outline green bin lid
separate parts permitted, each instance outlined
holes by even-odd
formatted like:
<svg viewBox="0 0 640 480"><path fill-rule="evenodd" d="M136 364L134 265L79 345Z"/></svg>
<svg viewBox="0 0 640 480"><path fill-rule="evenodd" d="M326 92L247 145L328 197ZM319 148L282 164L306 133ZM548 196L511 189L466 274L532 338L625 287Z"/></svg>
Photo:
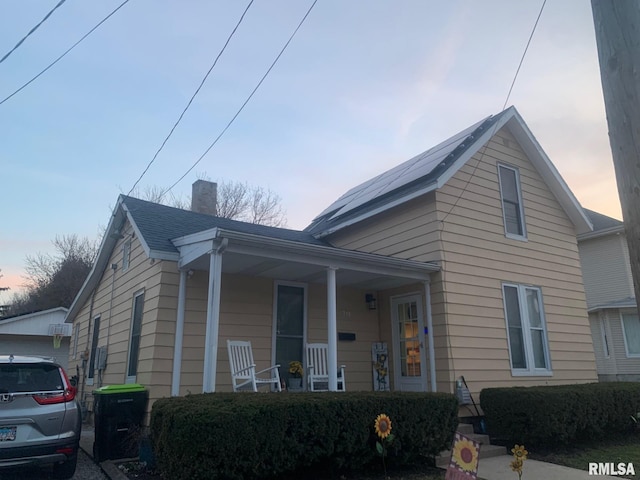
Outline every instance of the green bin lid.
<svg viewBox="0 0 640 480"><path fill-rule="evenodd" d="M135 392L140 392L145 391L145 387L139 384L118 384L116 385L110 385L104 386L94 390L94 394L115 394Z"/></svg>

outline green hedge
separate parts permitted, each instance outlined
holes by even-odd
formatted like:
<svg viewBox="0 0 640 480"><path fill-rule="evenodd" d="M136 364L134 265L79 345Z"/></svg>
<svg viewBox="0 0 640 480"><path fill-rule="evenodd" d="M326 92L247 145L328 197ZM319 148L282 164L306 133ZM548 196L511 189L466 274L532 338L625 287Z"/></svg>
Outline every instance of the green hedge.
<svg viewBox="0 0 640 480"><path fill-rule="evenodd" d="M554 447L592 438L613 437L629 431L635 426L631 416L640 411L640 383L620 382L554 386L499 388L484 389L480 395L480 401L485 414L489 432L492 436L510 443L524 444L528 446Z"/></svg>
<svg viewBox="0 0 640 480"><path fill-rule="evenodd" d="M267 478L306 468L320 468L331 471L360 469L377 459L375 452L374 422L377 414L386 413L391 419L397 450L392 460L403 463L427 456L434 456L449 447L457 422L458 403L451 394L347 392L343 393L288 393L278 394L224 393L204 394L158 400L153 404L150 426L152 439L159 468L166 478L215 479Z"/></svg>

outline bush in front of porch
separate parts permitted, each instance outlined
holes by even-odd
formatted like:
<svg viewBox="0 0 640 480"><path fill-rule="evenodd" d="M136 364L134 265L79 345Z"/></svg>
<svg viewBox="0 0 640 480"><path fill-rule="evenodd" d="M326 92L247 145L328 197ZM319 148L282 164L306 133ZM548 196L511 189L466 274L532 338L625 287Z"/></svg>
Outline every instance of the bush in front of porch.
<svg viewBox="0 0 640 480"><path fill-rule="evenodd" d="M490 435L505 444L522 443L532 448L562 446L589 438L612 438L629 432L636 427L631 417L640 411L640 382L607 382L602 383L550 386L495 388L483 389L480 395L480 401L485 414Z"/></svg>
<svg viewBox="0 0 640 480"><path fill-rule="evenodd" d="M335 471L359 470L379 460L375 450L374 420L381 412L391 416L398 449L389 457L393 462L404 463L428 456L434 457L449 446L458 421L458 403L453 395L438 393L347 392L342 393L259 394L245 393L228 394L224 393L194 395L162 399L154 403L151 415L151 433L159 468L167 478L215 479L220 478L267 478L306 468L314 468Z"/></svg>

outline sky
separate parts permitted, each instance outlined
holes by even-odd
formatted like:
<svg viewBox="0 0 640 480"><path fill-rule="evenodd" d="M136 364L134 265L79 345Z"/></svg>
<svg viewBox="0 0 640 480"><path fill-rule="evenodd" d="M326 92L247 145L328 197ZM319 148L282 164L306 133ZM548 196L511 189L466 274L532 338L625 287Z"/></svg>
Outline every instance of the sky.
<svg viewBox="0 0 640 480"><path fill-rule="evenodd" d="M421 152L487 116L501 111L543 0L320 0L253 98L210 152L171 192L179 198L189 197L194 180L237 181L268 188L281 197L289 228L301 229L345 191ZM9 286L11 291L0 294L0 305L24 284L25 256L55 253L52 242L56 235L76 234L93 240L106 225L119 194L128 193L161 144L207 72L246 7L249 0L130 0L59 62L0 106L0 167L3 197L0 233L0 286ZM609 144L590 0L548 0L507 105L514 104L582 206L621 219L621 214ZM139 192L154 186L166 188L178 180L209 147L255 87L311 5L312 0L255 0L191 107L139 184ZM0 65L0 102L39 73L124 1L67 0ZM0 4L0 58L33 28L60 0L3 0Z"/></svg>

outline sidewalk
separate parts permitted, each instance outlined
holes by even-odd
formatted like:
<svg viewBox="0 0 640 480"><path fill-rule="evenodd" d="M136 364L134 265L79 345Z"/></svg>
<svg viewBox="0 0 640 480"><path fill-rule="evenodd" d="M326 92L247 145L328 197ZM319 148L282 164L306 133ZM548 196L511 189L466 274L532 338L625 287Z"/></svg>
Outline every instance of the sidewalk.
<svg viewBox="0 0 640 480"><path fill-rule="evenodd" d="M606 479L615 479L621 477L591 475L586 471L534 460L528 459L524 462L523 474L523 478L532 479L559 480L583 480ZM514 457L507 454L495 457L480 459L479 464L478 477L487 480L513 480L517 478L517 474L511 470L510 463Z"/></svg>

